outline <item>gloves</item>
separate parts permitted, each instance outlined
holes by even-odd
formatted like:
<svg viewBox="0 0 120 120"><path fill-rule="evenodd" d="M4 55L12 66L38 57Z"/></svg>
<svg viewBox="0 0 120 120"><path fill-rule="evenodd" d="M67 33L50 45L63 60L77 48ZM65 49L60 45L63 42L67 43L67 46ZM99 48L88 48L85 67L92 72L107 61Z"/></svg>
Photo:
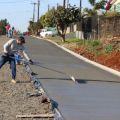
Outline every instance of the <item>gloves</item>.
<svg viewBox="0 0 120 120"><path fill-rule="evenodd" d="M29 63L33 65L33 62L30 58Z"/></svg>

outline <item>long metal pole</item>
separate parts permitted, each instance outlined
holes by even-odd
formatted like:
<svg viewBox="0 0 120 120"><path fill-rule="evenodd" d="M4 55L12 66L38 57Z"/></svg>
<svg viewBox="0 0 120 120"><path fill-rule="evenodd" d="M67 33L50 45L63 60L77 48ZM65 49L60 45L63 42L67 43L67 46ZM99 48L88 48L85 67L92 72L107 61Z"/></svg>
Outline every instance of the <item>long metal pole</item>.
<svg viewBox="0 0 120 120"><path fill-rule="evenodd" d="M82 26L83 22L82 15L82 0L80 0L80 17L81 23L80 21L81 26L80 24L80 29L81 33L79 34L81 34L80 39L83 38L83 33Z"/></svg>
<svg viewBox="0 0 120 120"><path fill-rule="evenodd" d="M37 23L39 20L39 14L40 4L40 0L38 0L38 16Z"/></svg>
<svg viewBox="0 0 120 120"><path fill-rule="evenodd" d="M82 11L82 0L80 0L80 17L81 19Z"/></svg>
<svg viewBox="0 0 120 120"><path fill-rule="evenodd" d="M66 0L63 0L63 6L65 9L66 5Z"/></svg>
<svg viewBox="0 0 120 120"><path fill-rule="evenodd" d="M35 5L38 3L30 3L33 4L33 23L35 20Z"/></svg>
<svg viewBox="0 0 120 120"><path fill-rule="evenodd" d="M67 0L67 8L69 8L69 0Z"/></svg>
<svg viewBox="0 0 120 120"><path fill-rule="evenodd" d="M50 5L48 3L48 12L50 9Z"/></svg>

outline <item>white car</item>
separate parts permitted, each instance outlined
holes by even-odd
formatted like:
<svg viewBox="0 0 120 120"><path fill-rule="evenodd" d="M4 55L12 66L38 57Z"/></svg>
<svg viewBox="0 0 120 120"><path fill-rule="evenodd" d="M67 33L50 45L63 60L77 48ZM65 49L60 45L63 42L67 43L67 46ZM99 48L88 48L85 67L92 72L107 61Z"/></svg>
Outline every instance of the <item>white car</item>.
<svg viewBox="0 0 120 120"><path fill-rule="evenodd" d="M57 32L51 31L46 29L42 29L41 33L40 31L40 36L44 38L48 36L53 36L57 34Z"/></svg>

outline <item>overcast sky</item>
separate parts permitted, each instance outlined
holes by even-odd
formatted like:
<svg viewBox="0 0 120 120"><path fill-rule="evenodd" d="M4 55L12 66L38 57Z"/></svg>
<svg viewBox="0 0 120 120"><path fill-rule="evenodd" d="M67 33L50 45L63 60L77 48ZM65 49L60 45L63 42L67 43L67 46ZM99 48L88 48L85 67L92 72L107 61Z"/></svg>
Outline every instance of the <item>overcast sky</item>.
<svg viewBox="0 0 120 120"><path fill-rule="evenodd" d="M10 24L16 28L18 30L22 31L22 32L27 30L28 24L28 22L32 19L33 15L33 5L31 3L39 1L37 0L0 0L0 19L4 19L7 18ZM49 3L50 7L57 6L57 3L62 5L63 4L63 0L40 0L40 16L44 14L48 9L48 5ZM69 0L70 4L73 5L79 6L80 2L80 0ZM88 4L88 0L81 0L83 1L82 4L83 8L86 7L90 7L89 2ZM37 8L36 10L36 18L37 16Z"/></svg>

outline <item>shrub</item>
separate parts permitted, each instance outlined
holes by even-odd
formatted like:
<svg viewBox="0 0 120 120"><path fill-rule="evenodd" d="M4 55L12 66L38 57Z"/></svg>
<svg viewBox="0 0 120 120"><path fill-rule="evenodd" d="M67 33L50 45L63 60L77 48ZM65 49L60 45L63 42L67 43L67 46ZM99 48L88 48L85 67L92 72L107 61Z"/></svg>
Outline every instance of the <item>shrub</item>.
<svg viewBox="0 0 120 120"><path fill-rule="evenodd" d="M100 41L98 40L96 40L92 42L91 45L92 47L96 47L100 45Z"/></svg>
<svg viewBox="0 0 120 120"><path fill-rule="evenodd" d="M119 12L111 11L110 12L106 12L105 15L107 17L111 17L120 16L120 13Z"/></svg>
<svg viewBox="0 0 120 120"><path fill-rule="evenodd" d="M68 38L68 40L67 38L65 42L68 43L76 43L80 42L80 39L74 38Z"/></svg>
<svg viewBox="0 0 120 120"><path fill-rule="evenodd" d="M105 53L111 53L114 49L112 45L110 44L108 44L105 48Z"/></svg>

